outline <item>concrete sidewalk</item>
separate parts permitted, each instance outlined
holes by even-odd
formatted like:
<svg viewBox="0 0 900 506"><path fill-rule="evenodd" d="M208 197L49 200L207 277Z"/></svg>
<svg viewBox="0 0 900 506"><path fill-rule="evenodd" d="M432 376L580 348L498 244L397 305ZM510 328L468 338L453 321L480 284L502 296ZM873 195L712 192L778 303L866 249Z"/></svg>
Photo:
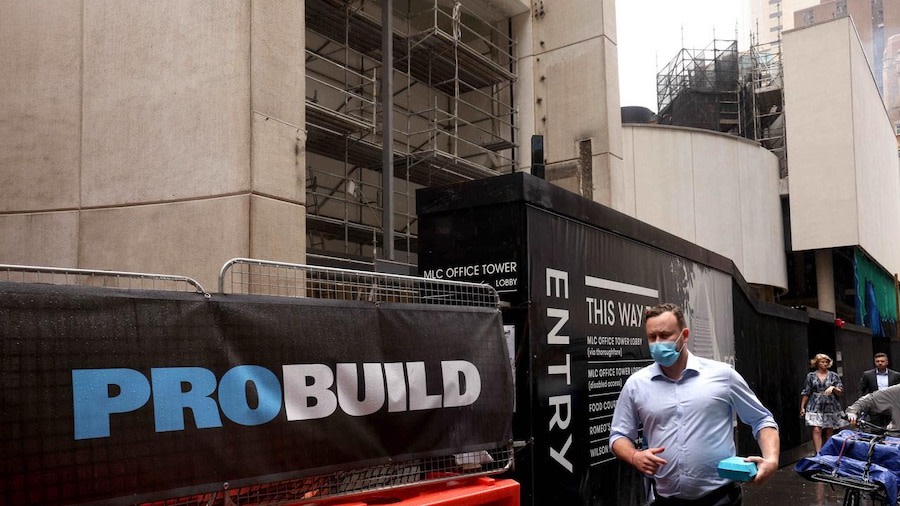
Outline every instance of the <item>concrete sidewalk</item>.
<svg viewBox="0 0 900 506"><path fill-rule="evenodd" d="M833 487L824 483L807 481L793 470L794 464L792 463L779 469L773 478L762 486L743 485L744 498L743 502L744 506L841 506L845 490L841 487ZM862 504L870 504L868 500Z"/></svg>

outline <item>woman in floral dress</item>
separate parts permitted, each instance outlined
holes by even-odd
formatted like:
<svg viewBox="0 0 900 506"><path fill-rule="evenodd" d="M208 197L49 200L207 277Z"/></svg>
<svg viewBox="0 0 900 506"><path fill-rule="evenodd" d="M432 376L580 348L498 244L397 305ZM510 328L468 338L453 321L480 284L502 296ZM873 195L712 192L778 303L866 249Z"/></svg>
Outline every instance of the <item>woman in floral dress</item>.
<svg viewBox="0 0 900 506"><path fill-rule="evenodd" d="M831 358L824 354L817 354L810 362L811 367L816 367L815 371L809 373L806 378L805 385L802 391L800 416L805 418L806 424L812 428L812 435L816 454L821 449L823 442L832 436L835 428L839 428L845 425L841 403L837 397L843 394L843 387L841 379L836 373L829 370L832 364ZM823 431L826 436L823 441Z"/></svg>

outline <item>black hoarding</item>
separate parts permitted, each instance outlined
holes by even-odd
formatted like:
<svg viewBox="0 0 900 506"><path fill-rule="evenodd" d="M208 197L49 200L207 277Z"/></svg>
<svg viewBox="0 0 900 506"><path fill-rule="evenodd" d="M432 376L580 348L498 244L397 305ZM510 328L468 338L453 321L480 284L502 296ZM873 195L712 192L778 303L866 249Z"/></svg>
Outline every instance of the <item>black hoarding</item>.
<svg viewBox="0 0 900 506"><path fill-rule="evenodd" d="M517 456L515 477L523 483L523 498L527 504L637 505L644 503L644 480L614 458L609 448L610 419L620 390L629 375L651 362L641 323L643 309L665 300L683 305L692 333L691 350L698 355L734 363L734 323L730 263L670 235L523 173L441 189L421 190L418 195L420 223L420 273L434 277L450 271L459 279L492 283L510 305L503 322L514 332L517 402L513 436L527 445ZM482 271L459 270L459 266L472 266L500 260L516 261L517 289L507 291ZM711 260L704 265L685 257Z"/></svg>
<svg viewBox="0 0 900 506"><path fill-rule="evenodd" d="M512 381L497 309L245 296L202 296L7 283L0 285L0 499L0 504L131 503L183 494L306 476L401 460L496 448L511 440Z"/></svg>
<svg viewBox="0 0 900 506"><path fill-rule="evenodd" d="M536 208L529 209L528 235L536 244L559 246L533 248L529 256L530 299L532 303L529 319L532 343L539 343L532 368L535 391L536 445L535 465L540 469L541 481L535 484L537 504L544 504L541 499L586 504L622 504L620 497L630 492L619 488L619 465L609 448L609 429L616 401L627 377L651 362L642 325L642 311L662 301L676 302L686 308L686 316L693 331L690 349L701 356L733 361L733 324L730 300L731 278L722 273L565 217Z"/></svg>

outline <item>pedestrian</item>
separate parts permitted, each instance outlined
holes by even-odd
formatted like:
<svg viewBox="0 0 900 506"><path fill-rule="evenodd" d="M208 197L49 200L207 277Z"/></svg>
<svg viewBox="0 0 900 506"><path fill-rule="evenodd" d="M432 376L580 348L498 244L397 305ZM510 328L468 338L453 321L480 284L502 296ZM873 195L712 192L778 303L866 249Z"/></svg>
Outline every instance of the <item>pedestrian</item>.
<svg viewBox="0 0 900 506"><path fill-rule="evenodd" d="M871 421L872 413L885 413L887 419L885 423L879 424L879 427L896 428L900 427L900 385L894 385L883 389L877 390L860 398L847 408L847 417L851 426L856 427L859 415L865 413L869 416Z"/></svg>
<svg viewBox="0 0 900 506"><path fill-rule="evenodd" d="M812 435L816 454L821 449L823 442L832 436L835 428L844 426L842 405L837 397L843 394L843 385L839 376L829 369L832 364L831 358L825 354L817 354L810 362L810 366L817 369L807 374L801 396L800 416L805 418L806 425L812 427Z"/></svg>
<svg viewBox="0 0 900 506"><path fill-rule="evenodd" d="M763 455L745 458L757 464L758 470L753 482L761 485L778 470L780 444L778 427L770 412L760 402L740 374L727 364L695 356L687 349L690 336L681 307L667 302L647 310L644 315L644 324L653 363L630 376L623 387L614 411L610 435L611 449L616 456L656 482L654 506L682 505L724 506L741 504L742 491L736 483L718 476L717 466L720 461L736 454L733 431L733 414L751 426ZM643 424L644 448L635 447L639 425Z"/></svg>
<svg viewBox="0 0 900 506"><path fill-rule="evenodd" d="M879 390L883 390L891 386L900 384L900 373L888 368L889 362L887 355L879 352L874 355L874 368L864 372L858 384L858 395L861 397ZM869 422L880 427L885 427L891 420L889 411L882 413L869 413Z"/></svg>

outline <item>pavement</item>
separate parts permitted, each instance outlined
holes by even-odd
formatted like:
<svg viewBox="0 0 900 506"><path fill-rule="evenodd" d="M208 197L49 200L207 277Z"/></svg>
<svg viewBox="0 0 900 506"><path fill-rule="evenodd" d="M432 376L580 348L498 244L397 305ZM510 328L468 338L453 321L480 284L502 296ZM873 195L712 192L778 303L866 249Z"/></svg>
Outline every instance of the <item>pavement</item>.
<svg viewBox="0 0 900 506"><path fill-rule="evenodd" d="M819 482L812 482L804 479L793 470L793 463L779 469L773 477L763 486L743 485L743 506L841 506L843 499L844 489ZM862 504L870 504L867 500Z"/></svg>

